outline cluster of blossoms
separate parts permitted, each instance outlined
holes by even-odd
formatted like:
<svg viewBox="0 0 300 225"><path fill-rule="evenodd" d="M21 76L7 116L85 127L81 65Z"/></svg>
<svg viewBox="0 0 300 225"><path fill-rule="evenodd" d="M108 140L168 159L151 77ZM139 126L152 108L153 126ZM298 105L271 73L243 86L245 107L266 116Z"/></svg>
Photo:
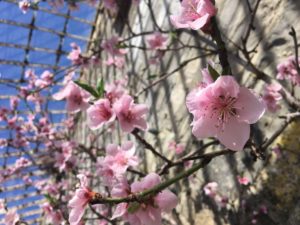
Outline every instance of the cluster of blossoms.
<svg viewBox="0 0 300 225"><path fill-rule="evenodd" d="M0 184L9 178L10 178L14 175L15 175L19 174L22 170L23 169L30 166L31 164L31 162L27 159L23 157L22 157L18 159L17 159L14 164L5 169L2 169L0 172Z"/></svg>
<svg viewBox="0 0 300 225"><path fill-rule="evenodd" d="M129 166L136 167L139 162L138 158L133 154L135 154L135 150L134 146L132 142L125 142L122 146L118 146L114 144L109 144L106 148L106 156L98 159L97 164L97 173L102 177L103 184L111 188L117 183L119 183L123 178Z"/></svg>
<svg viewBox="0 0 300 225"><path fill-rule="evenodd" d="M265 85L264 93L263 96L263 100L265 101L267 109L271 112L274 113L279 109L281 108L279 102L282 98L282 96L280 92L282 88L280 84L276 83L276 84Z"/></svg>
<svg viewBox="0 0 300 225"><path fill-rule="evenodd" d="M105 85L105 94L104 98L99 99L94 102L90 106L89 102L91 99L91 95L73 82L71 81L66 84L66 85L59 93L54 94L54 99L59 100L66 99L67 105L67 110L70 112L77 112L81 110L87 110L88 120L88 124L90 128L94 130L100 128L105 124L110 125L117 119L120 125L121 129L125 132L130 133L136 128L143 130L147 130L147 124L144 116L148 111L147 105L142 104L135 104L133 98L125 92L123 85L123 81L117 81L112 84Z"/></svg>
<svg viewBox="0 0 300 225"><path fill-rule="evenodd" d="M79 46L75 43L71 43L71 46L72 50L69 54L67 58L71 61L73 65L87 67L87 66L91 66L99 64L100 60L95 56L89 57L83 55L81 50L80 46Z"/></svg>
<svg viewBox="0 0 300 225"><path fill-rule="evenodd" d="M228 197L221 195L218 190L218 183L216 182L208 182L203 188L205 196L206 195L215 201L219 207L224 208L227 206L228 202Z"/></svg>
<svg viewBox="0 0 300 225"><path fill-rule="evenodd" d="M42 206L42 208L45 214L46 221L54 225L60 225L64 219L63 220L63 216L61 210L55 210L51 204L49 203L44 203Z"/></svg>
<svg viewBox="0 0 300 225"><path fill-rule="evenodd" d="M168 37L159 32L156 32L150 36L147 40L147 42L149 46L150 49L154 51L154 55L152 56L151 57L149 61L150 64L158 64L164 55L164 53L167 47Z"/></svg>
<svg viewBox="0 0 300 225"><path fill-rule="evenodd" d="M135 149L132 142L127 142L120 146L113 144L108 145L106 149L106 156L98 159L97 166L97 175L101 176L102 183L110 192L110 196L118 198L132 196L138 194L143 191L151 188L161 183L160 177L156 174L152 173L143 178L140 182L134 182L129 186L125 173L129 167L136 167L139 162L138 158L134 155ZM111 219L114 219L120 217L132 224L140 225L147 224L161 224L161 212L169 212L176 207L177 201L177 197L171 192L167 190L163 190L163 191L153 196L140 203L129 203L125 202L117 205ZM71 225L79 225L87 205L95 196L95 194L89 187L87 177L81 173L78 177L80 180L80 187L76 190L75 194L68 204L71 209L69 216L69 221ZM131 211L133 206L135 210Z"/></svg>
<svg viewBox="0 0 300 225"><path fill-rule="evenodd" d="M161 224L161 212L169 212L177 206L177 196L168 190L163 190L163 191L149 198L142 202L126 203L128 202L120 203L117 205L112 217L112 220L118 217L122 217L124 221L128 221L131 225L150 225L154 224L158 225ZM69 217L69 221L71 225L77 225L81 223L81 219L88 203L95 197L95 193L90 190L87 179L84 175L81 174L77 176L80 180L80 186L71 200L70 200L68 205L71 209ZM113 185L111 192L111 197L126 197L136 195L161 183L160 176L154 173L150 173L140 181L133 182L130 186L124 176L118 183Z"/></svg>
<svg viewBox="0 0 300 225"><path fill-rule="evenodd" d="M28 82L28 86L21 86L19 92L20 92L20 96L30 102L33 102L35 105L35 111L40 113L41 109L41 104L45 102L45 98L41 95L40 90L41 90L53 84L54 80L54 76L51 72L47 71L44 71L40 76L37 76L33 70L27 70L25 74L25 78L26 78Z"/></svg>
<svg viewBox="0 0 300 225"><path fill-rule="evenodd" d="M172 15L170 18L173 25L177 28L189 28L195 30L201 29L204 31L208 30L208 28L210 21L211 17L215 16L217 12L217 10L212 3L211 0L184 0L181 2L181 6L179 15Z"/></svg>
<svg viewBox="0 0 300 225"><path fill-rule="evenodd" d="M265 105L263 101L251 91L244 87L240 87L233 77L228 75L219 76L216 81L213 81L207 70L203 70L203 80L201 84L187 96L186 103L188 110L193 114L194 118L192 124L193 127L192 132L196 137L200 139L208 137L215 137L227 148L233 150L242 150L244 147L250 136L250 125L256 122L261 118L265 111Z"/></svg>
<svg viewBox="0 0 300 225"><path fill-rule="evenodd" d="M300 86L300 75L298 70L297 72L297 64L300 65L300 58L298 58L297 63L295 57L296 56L290 56L287 60L281 63L277 66L277 79L291 81L293 85L295 85Z"/></svg>
<svg viewBox="0 0 300 225"><path fill-rule="evenodd" d="M127 54L127 50L123 48L120 48L120 43L121 39L119 37L115 36L114 36L109 39L105 41L101 44L101 48L108 54L108 58L105 62L106 65L111 66L111 65L116 67L120 69L124 67L125 61L125 54Z"/></svg>
<svg viewBox="0 0 300 225"><path fill-rule="evenodd" d="M145 201L138 203L121 203L117 205L116 209L112 218L122 217L126 221L127 221L132 225L153 225L151 224L160 225L162 218L161 216L162 212L170 213L172 209L176 207L178 201L176 195L168 190L164 190L154 196L152 196ZM115 186L112 192L112 197L124 197L140 193L143 191L153 188L155 186L160 184L161 182L160 176L154 173L151 173L146 176L140 181L133 182L130 186L124 181ZM131 209L134 208L134 210Z"/></svg>
<svg viewBox="0 0 300 225"><path fill-rule="evenodd" d="M54 166L58 168L60 172L66 171L67 172L72 170L75 166L77 161L78 161L76 157L73 153L73 148L74 150L77 146L77 143L74 141L65 141L62 143L58 142L54 144L56 145L58 149L61 149L61 151L56 152L55 155L55 164Z"/></svg>

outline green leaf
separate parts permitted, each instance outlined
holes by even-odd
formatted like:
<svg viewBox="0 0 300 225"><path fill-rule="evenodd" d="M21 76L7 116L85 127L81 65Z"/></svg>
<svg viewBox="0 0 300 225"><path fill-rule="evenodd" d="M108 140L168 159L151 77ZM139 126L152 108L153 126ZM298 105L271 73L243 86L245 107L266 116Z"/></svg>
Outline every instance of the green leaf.
<svg viewBox="0 0 300 225"><path fill-rule="evenodd" d="M97 87L97 91L98 95L100 98L103 97L104 97L104 80L102 77L101 80L98 81Z"/></svg>
<svg viewBox="0 0 300 225"><path fill-rule="evenodd" d="M96 98L97 98L99 97L97 91L95 90L93 90L95 89L87 84L83 83L82 83L79 81L74 81L75 83L83 89L90 93L92 95Z"/></svg>
<svg viewBox="0 0 300 225"><path fill-rule="evenodd" d="M45 198L53 205L57 204L56 203L56 200L53 198L48 194L44 194Z"/></svg>
<svg viewBox="0 0 300 225"><path fill-rule="evenodd" d="M209 73L214 81L220 76L221 76L209 63L208 65L208 69Z"/></svg>
<svg viewBox="0 0 300 225"><path fill-rule="evenodd" d="M149 75L148 79L153 79L157 77L159 75L155 74L150 74L152 75Z"/></svg>
<svg viewBox="0 0 300 225"><path fill-rule="evenodd" d="M178 37L177 33L174 31L175 32L170 32L169 34L172 40L173 39L177 39Z"/></svg>
<svg viewBox="0 0 300 225"><path fill-rule="evenodd" d="M133 203L129 203L128 210L127 208L128 213L132 214L136 212L140 207L140 204L137 202L131 202Z"/></svg>

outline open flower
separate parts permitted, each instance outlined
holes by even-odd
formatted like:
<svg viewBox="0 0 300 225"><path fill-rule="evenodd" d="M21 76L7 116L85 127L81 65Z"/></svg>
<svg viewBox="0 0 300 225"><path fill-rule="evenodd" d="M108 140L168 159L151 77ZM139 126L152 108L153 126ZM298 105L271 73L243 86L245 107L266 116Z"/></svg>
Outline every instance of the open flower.
<svg viewBox="0 0 300 225"><path fill-rule="evenodd" d="M164 212L170 213L172 209L176 207L178 200L175 194L174 194L168 190L164 190L158 194L147 201L136 205L137 208L132 212L128 212L128 209L131 205L127 203L122 203L118 205L114 214L113 218L119 217L121 216L132 225L161 225L161 213ZM140 181L134 182L130 187L132 193L138 193L144 191L153 187L162 182L158 174L154 173L150 173ZM121 185L122 188L119 188L117 196L122 196L129 192L129 187L126 183Z"/></svg>
<svg viewBox="0 0 300 225"><path fill-rule="evenodd" d="M204 28L205 25L209 23L211 17L215 15L216 15L217 11L216 9L210 0L183 0L181 4L180 14L178 15L174 15L170 16L171 22L176 28L188 28L196 30Z"/></svg>
<svg viewBox="0 0 300 225"><path fill-rule="evenodd" d="M126 171L130 166L135 167L138 165L139 161L137 156L135 156L135 148L132 142L128 141L121 146L114 144L109 144L106 149L106 157L98 159L97 165L98 169L97 171L103 179L103 183L108 186L112 186L115 183L117 183L124 178L123 177Z"/></svg>
<svg viewBox="0 0 300 225"><path fill-rule="evenodd" d="M97 129L101 127L106 123L110 124L111 123L115 120L116 116L111 107L111 104L109 100L107 99L101 99L97 101L94 104L87 109L88 123L89 127L93 130Z"/></svg>
<svg viewBox="0 0 300 225"><path fill-rule="evenodd" d="M290 56L288 59L277 65L277 79L282 80L284 79L292 82L293 85L297 85L300 86L300 74L298 73L296 65L300 65L300 56L297 61L297 63L295 57L296 56Z"/></svg>
<svg viewBox="0 0 300 225"><path fill-rule="evenodd" d="M121 128L124 132L130 133L135 129L133 128L138 128L142 130L146 130L147 128L147 124L145 119L144 116L148 111L148 109L146 105L142 104L135 104L132 97L128 95L124 94L114 105L114 110L116 114L120 124Z"/></svg>
<svg viewBox="0 0 300 225"><path fill-rule="evenodd" d="M250 125L256 122L261 118L265 111L265 106L263 102L247 88L238 86L239 85L232 76L225 75L220 77L213 83L209 84L205 87L199 87L188 95L186 100L187 108L194 116L192 124L193 127L192 132L198 138L215 137L224 145L229 149L234 150L242 150L250 135Z"/></svg>
<svg viewBox="0 0 300 225"><path fill-rule="evenodd" d="M92 192L88 186L88 181L86 176L82 174L77 175L77 176L80 180L80 187L76 190L75 194L71 200L69 201L68 205L71 209L69 216L69 221L70 225L76 225L80 224L81 219L84 213L86 207L89 202L93 197L94 196L94 192Z"/></svg>
<svg viewBox="0 0 300 225"><path fill-rule="evenodd" d="M73 82L71 80L60 92L56 93L53 97L55 100L59 100L66 99L67 104L66 109L67 107L67 111L75 113L76 112L87 109L89 107L89 103L88 102L90 98L90 94L86 91L81 88Z"/></svg>

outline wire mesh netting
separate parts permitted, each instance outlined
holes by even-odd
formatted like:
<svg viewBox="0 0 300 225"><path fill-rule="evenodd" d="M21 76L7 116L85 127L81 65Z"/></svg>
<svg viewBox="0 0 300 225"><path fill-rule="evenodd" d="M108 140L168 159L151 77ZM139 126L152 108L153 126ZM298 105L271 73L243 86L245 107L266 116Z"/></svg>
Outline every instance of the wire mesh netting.
<svg viewBox="0 0 300 225"><path fill-rule="evenodd" d="M90 36L94 28L94 22L97 8L83 3L79 10L72 11L66 6L55 9L46 3L40 3L38 10L30 10L24 15L18 6L18 1L9 0L0 2L0 96L1 117L0 128L0 138L1 142L0 157L1 175L0 173L1 187L0 198L5 201L8 212L12 209L16 209L22 220L30 224L38 224L42 213L41 206L45 197L33 183L48 181L48 174L47 167L42 158L45 146L38 144L38 140L29 140L38 129L43 129L39 124L44 123L44 129L52 129L54 133L66 118L64 102L53 101L51 93L59 90L63 77L68 69L73 69L67 57L71 43L75 42L84 49L88 45ZM44 89L38 97L30 98L28 92L26 98L21 98L21 90L32 92L38 87ZM49 87L45 84L41 86L35 85L42 79L43 74L56 81ZM0 218L1 222L7 213L1 213ZM51 127L45 128L46 124L52 124ZM12 104L18 104L17 108L13 108ZM27 125L33 127L25 129ZM12 109L6 112L5 108ZM36 77L30 80L30 76ZM32 121L27 120L32 117Z"/></svg>

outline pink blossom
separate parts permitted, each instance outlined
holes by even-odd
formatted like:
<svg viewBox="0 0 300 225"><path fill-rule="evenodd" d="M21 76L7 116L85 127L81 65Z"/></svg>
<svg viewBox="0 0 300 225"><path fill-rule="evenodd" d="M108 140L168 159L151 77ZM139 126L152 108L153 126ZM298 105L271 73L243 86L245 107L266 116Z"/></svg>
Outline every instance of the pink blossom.
<svg viewBox="0 0 300 225"><path fill-rule="evenodd" d="M173 150L177 153L175 154L180 154L185 150L185 146L184 145L179 143L178 145L175 141L171 141L169 144L169 146L168 146L170 150Z"/></svg>
<svg viewBox="0 0 300 225"><path fill-rule="evenodd" d="M106 149L106 156L103 158L99 159L97 165L98 169L98 173L100 174L103 179L104 184L108 186L111 186L116 183L120 180L123 179L123 176L128 168L129 167L135 167L137 166L139 161L137 156L135 156L135 148L132 142L126 142L121 146L120 146L113 144L109 144Z"/></svg>
<svg viewBox="0 0 300 225"><path fill-rule="evenodd" d="M265 101L267 108L269 111L274 113L275 112L279 109L281 108L279 103L278 102L282 99L282 95L280 93L281 88L282 90L282 86L279 84L278 83L274 84L266 85L265 88L263 98L264 102Z"/></svg>
<svg viewBox="0 0 300 225"><path fill-rule="evenodd" d="M11 96L10 99L10 106L11 110L16 110L20 101L19 97L15 96Z"/></svg>
<svg viewBox="0 0 300 225"><path fill-rule="evenodd" d="M18 171L23 168L27 167L32 164L31 163L28 159L27 159L23 157L22 157L18 159L17 159L14 166L14 171Z"/></svg>
<svg viewBox="0 0 300 225"><path fill-rule="evenodd" d="M282 80L284 79L292 82L292 84L300 86L300 75L297 70L296 65L296 63L298 63L300 65L300 57L298 58L298 62L295 61L295 56L290 56L288 59L278 65L277 68L278 73L277 75L277 79Z"/></svg>
<svg viewBox="0 0 300 225"><path fill-rule="evenodd" d="M125 132L129 133L133 131L135 127L136 128L143 130L147 130L147 124L145 119L144 116L148 111L148 109L146 105L142 104L135 104L133 99L131 96L124 94L114 105L114 110L116 114L122 130Z"/></svg>
<svg viewBox="0 0 300 225"><path fill-rule="evenodd" d="M156 32L148 38L147 41L151 49L156 50L161 49L165 49L166 47L166 42L168 38L169 37L167 37L163 35L159 32Z"/></svg>
<svg viewBox="0 0 300 225"><path fill-rule="evenodd" d="M107 98L110 102L112 106L122 95L126 93L125 87L127 84L127 80L125 79L123 80L117 80L110 84L105 84L105 98Z"/></svg>
<svg viewBox="0 0 300 225"><path fill-rule="evenodd" d="M239 184L244 185L248 185L250 182L250 180L246 177L237 176L237 177Z"/></svg>
<svg viewBox="0 0 300 225"><path fill-rule="evenodd" d="M174 15L170 16L171 22L176 28L188 28L196 30L204 28L206 24L210 23L210 18L216 15L217 11L213 4L212 4L211 0L183 0L181 4L180 14L178 15Z"/></svg>
<svg viewBox="0 0 300 225"><path fill-rule="evenodd" d="M62 223L64 219L61 211L59 210L54 210L52 206L48 203L44 203L42 206L42 208L45 213L46 220L50 223L54 225L58 225L62 224Z"/></svg>
<svg viewBox="0 0 300 225"><path fill-rule="evenodd" d="M73 149L77 147L77 144L73 141L69 141L62 143L58 143L59 146L57 147L61 147L62 152L57 152L55 155L55 160L56 162L54 166L58 167L61 172L64 171L69 171L73 169L76 164L77 160L76 156L72 155Z"/></svg>
<svg viewBox="0 0 300 225"><path fill-rule="evenodd" d="M111 165L113 169L119 173L124 174L126 171L128 167L133 166L131 167L135 167L138 165L139 161L138 162L138 157L134 155L135 153L135 148L133 144L134 143L129 141L127 142L126 142L121 146L120 147L114 144L111 144L107 146L106 151L106 157L108 161L111 161Z"/></svg>
<svg viewBox="0 0 300 225"><path fill-rule="evenodd" d="M108 124L113 122L115 120L116 116L114 112L111 107L110 101L107 99L101 99L97 101L91 106L87 109L88 125L92 130L94 130L98 129L104 125L104 124Z"/></svg>
<svg viewBox="0 0 300 225"><path fill-rule="evenodd" d="M59 171L61 172L63 171L68 172L72 170L76 164L77 160L77 158L75 156L62 154L63 153L56 153L55 156L55 160L56 162L54 166L58 167Z"/></svg>
<svg viewBox="0 0 300 225"><path fill-rule="evenodd" d="M210 182L206 184L203 189L205 194L206 195L212 197L216 196L217 194L218 184L215 182Z"/></svg>
<svg viewBox="0 0 300 225"><path fill-rule="evenodd" d="M15 209L13 210L9 210L6 214L4 218L4 221L5 225L15 225L20 219L19 215L18 215L16 210Z"/></svg>
<svg viewBox="0 0 300 225"><path fill-rule="evenodd" d="M45 71L41 74L41 78L40 79L36 79L35 84L36 87L43 88L47 87L51 85L53 81L54 74L52 74L52 73L48 71Z"/></svg>
<svg viewBox="0 0 300 225"><path fill-rule="evenodd" d="M23 0L19 2L19 7L23 13L24 14L26 14L28 10L29 9L31 4L30 1L26 0Z"/></svg>
<svg viewBox="0 0 300 225"><path fill-rule="evenodd" d="M70 225L77 225L79 224L84 213L86 207L89 202L93 197L94 196L94 192L92 192L88 186L88 181L86 176L82 174L77 175L77 176L80 180L80 187L76 190L75 194L71 200L69 201L68 205L71 209L69 216L69 221Z"/></svg>
<svg viewBox="0 0 300 225"><path fill-rule="evenodd" d="M128 222L133 225L153 225L151 224L160 225L161 223L161 213L164 212L170 213L172 209L176 207L178 201L176 196L168 190L164 190L146 202L141 203L136 211L131 213L127 212L128 207L129 207L128 203L124 203L118 204L116 211L114 213L114 218L122 216ZM160 176L154 173L149 174L140 181L137 181L132 184L130 188L132 193L138 193L151 188L157 185L161 182Z"/></svg>
<svg viewBox="0 0 300 225"><path fill-rule="evenodd" d="M250 135L250 125L256 122L261 118L265 111L265 105L259 98L248 89L239 85L232 76L223 75L219 77L214 83L208 84L205 88L199 87L194 90L187 96L186 103L188 109L194 116L192 124L193 127L192 132L197 138L216 137L226 148L233 150L242 150Z"/></svg>
<svg viewBox="0 0 300 225"><path fill-rule="evenodd" d="M125 58L122 56L111 56L111 58L110 56L106 62L105 60L105 64L109 66L114 66L119 69L122 69L124 67L125 63Z"/></svg>
<svg viewBox="0 0 300 225"><path fill-rule="evenodd" d="M128 52L124 49L119 47L120 38L116 36L114 36L109 39L105 41L101 44L101 46L106 52L112 56L120 56L125 54Z"/></svg>
<svg viewBox="0 0 300 225"><path fill-rule="evenodd" d="M78 86L73 82L71 81L59 92L54 95L53 97L55 100L59 100L66 99L67 105L67 111L75 113L76 112L87 109L89 107L89 103L88 102L90 98L90 94Z"/></svg>
<svg viewBox="0 0 300 225"><path fill-rule="evenodd" d="M72 61L72 64L77 65L81 65L83 63L83 59L81 54L81 50L80 46L79 46L75 43L71 43L72 50L67 57L68 59Z"/></svg>

